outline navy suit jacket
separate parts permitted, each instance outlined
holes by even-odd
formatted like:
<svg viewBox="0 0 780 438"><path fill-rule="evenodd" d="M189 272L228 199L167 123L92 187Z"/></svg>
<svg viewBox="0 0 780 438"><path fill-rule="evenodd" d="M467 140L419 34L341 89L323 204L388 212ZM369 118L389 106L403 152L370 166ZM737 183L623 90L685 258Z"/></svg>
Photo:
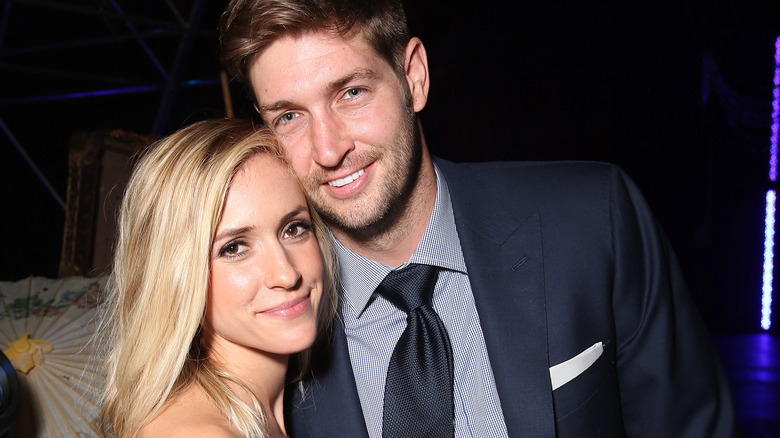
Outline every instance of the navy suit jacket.
<svg viewBox="0 0 780 438"><path fill-rule="evenodd" d="M457 164L436 160L449 186L456 224L509 436L514 437L735 437L738 433L730 391L711 341L687 293L676 259L636 186L616 167L607 164L574 162ZM303 391L291 388L287 392L287 427L291 437L368 437L349 359L343 325L336 320L329 349L317 357ZM597 342L605 343L603 354L579 376L553 391L548 368L571 358Z"/></svg>

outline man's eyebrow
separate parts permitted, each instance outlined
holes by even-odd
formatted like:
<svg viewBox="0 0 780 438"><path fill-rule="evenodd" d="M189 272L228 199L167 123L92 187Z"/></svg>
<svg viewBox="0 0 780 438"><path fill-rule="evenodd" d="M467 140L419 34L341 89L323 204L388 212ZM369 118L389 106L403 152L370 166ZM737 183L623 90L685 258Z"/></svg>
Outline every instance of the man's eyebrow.
<svg viewBox="0 0 780 438"><path fill-rule="evenodd" d="M362 79L374 79L378 76L373 70L367 69L360 69L362 70L357 70L341 78L335 80L329 83L325 88L329 91L341 88L347 84L355 80Z"/></svg>
<svg viewBox="0 0 780 438"><path fill-rule="evenodd" d="M375 71L368 69L361 69L350 73L327 84L324 88L325 92L328 93L341 88L353 81L360 79L374 79L378 76ZM289 107L294 106L294 102L287 100L281 100L265 105L258 105L258 112L262 114L275 111Z"/></svg>
<svg viewBox="0 0 780 438"><path fill-rule="evenodd" d="M281 100L268 105L259 105L257 109L260 114L279 110L279 109L291 106L293 102L285 100Z"/></svg>

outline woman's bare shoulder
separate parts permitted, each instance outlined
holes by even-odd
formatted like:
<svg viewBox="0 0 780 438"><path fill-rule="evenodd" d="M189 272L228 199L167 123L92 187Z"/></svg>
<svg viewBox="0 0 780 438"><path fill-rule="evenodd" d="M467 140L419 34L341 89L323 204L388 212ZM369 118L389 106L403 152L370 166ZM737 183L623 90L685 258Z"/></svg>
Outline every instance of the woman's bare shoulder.
<svg viewBox="0 0 780 438"><path fill-rule="evenodd" d="M148 438L163 437L167 438L192 437L234 438L240 436L235 429L231 428L227 420L198 387L191 387L168 402L158 414L139 431L138 438Z"/></svg>

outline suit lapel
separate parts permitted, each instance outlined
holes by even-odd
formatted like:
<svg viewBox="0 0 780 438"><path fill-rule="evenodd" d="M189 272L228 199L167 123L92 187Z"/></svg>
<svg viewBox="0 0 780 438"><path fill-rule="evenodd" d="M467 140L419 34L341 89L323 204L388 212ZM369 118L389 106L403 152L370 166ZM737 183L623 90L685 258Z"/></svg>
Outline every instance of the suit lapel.
<svg viewBox="0 0 780 438"><path fill-rule="evenodd" d="M348 350L343 324L339 316L333 324L331 344L325 355L314 359L313 379L307 379L305 386L306 394L302 401L300 391L296 388L289 390L294 391L291 409L290 436L318 438L331 438L333 430L339 430L339 436L362 438L368 436L356 387Z"/></svg>
<svg viewBox="0 0 780 438"><path fill-rule="evenodd" d="M555 430L552 393L549 376L543 261L540 217L535 211L518 220L501 204L506 200L497 199L492 194L508 188L491 189L493 182L451 163L436 161L446 178L452 200L456 225L466 264L509 436L554 436ZM513 200L519 202L514 190Z"/></svg>

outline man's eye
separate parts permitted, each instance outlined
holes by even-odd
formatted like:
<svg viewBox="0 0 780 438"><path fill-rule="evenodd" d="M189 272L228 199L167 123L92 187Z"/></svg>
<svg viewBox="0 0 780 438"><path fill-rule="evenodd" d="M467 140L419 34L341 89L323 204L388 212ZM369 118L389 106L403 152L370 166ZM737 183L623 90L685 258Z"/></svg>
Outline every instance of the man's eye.
<svg viewBox="0 0 780 438"><path fill-rule="evenodd" d="M293 120L299 116L295 113L289 112L283 114L279 117L277 119L276 123L277 125L281 124L285 124L289 123Z"/></svg>
<svg viewBox="0 0 780 438"><path fill-rule="evenodd" d="M352 99L357 97L365 91L361 88L351 88L346 91L344 95L345 98Z"/></svg>

